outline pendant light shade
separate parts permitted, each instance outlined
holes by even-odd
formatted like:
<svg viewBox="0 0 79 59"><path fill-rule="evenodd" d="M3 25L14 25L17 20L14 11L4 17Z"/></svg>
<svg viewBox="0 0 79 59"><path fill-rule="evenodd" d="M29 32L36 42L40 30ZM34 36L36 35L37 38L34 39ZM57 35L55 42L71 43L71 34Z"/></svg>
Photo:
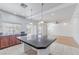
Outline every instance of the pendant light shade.
<svg viewBox="0 0 79 59"><path fill-rule="evenodd" d="M43 18L43 7L44 3L41 3L41 18L39 24L44 23Z"/></svg>
<svg viewBox="0 0 79 59"><path fill-rule="evenodd" d="M44 3L41 3L41 20L43 20L43 7Z"/></svg>
<svg viewBox="0 0 79 59"><path fill-rule="evenodd" d="M30 23L32 26L32 9L30 9L30 15L31 19L30 17L31 23Z"/></svg>
<svg viewBox="0 0 79 59"><path fill-rule="evenodd" d="M31 10L31 22L32 20L32 8Z"/></svg>

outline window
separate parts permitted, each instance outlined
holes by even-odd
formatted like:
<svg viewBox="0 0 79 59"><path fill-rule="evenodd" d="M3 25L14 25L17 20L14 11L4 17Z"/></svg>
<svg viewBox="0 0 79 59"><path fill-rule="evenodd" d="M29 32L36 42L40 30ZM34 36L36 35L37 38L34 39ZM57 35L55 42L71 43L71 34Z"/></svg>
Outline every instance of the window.
<svg viewBox="0 0 79 59"><path fill-rule="evenodd" d="M36 37L37 32L36 27L36 25L34 24L27 24L26 29L27 27L27 37L29 40L32 36L35 37Z"/></svg>
<svg viewBox="0 0 79 59"><path fill-rule="evenodd" d="M1 31L4 35L8 35L19 34L21 31L21 25L19 24L7 23L1 23L0 26L1 28L0 33Z"/></svg>

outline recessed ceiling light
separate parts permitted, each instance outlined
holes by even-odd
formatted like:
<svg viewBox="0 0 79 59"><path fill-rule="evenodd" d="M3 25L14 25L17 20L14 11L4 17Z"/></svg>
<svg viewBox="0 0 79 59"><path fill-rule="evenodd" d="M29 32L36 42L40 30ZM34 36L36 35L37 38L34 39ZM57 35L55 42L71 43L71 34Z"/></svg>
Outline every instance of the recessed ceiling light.
<svg viewBox="0 0 79 59"><path fill-rule="evenodd" d="M44 23L44 21L40 21L39 24Z"/></svg>
<svg viewBox="0 0 79 59"><path fill-rule="evenodd" d="M67 25L67 23L64 23L64 25Z"/></svg>
<svg viewBox="0 0 79 59"><path fill-rule="evenodd" d="M34 23L29 23L32 24Z"/></svg>

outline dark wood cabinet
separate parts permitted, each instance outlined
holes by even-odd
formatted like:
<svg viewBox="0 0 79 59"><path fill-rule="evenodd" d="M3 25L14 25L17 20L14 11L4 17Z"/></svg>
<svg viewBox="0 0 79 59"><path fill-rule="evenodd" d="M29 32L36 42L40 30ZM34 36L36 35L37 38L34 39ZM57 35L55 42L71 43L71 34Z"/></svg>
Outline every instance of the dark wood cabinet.
<svg viewBox="0 0 79 59"><path fill-rule="evenodd" d="M19 44L22 42L16 38L18 36L11 36L10 35L9 40L10 45L14 45Z"/></svg>
<svg viewBox="0 0 79 59"><path fill-rule="evenodd" d="M21 41L16 38L18 36L12 35L8 36L1 36L0 39L0 49L6 48L11 46L16 45L21 43Z"/></svg>
<svg viewBox="0 0 79 59"><path fill-rule="evenodd" d="M9 40L11 41L9 41L10 45L14 45L18 43L16 42L17 40L15 36L10 36Z"/></svg>
<svg viewBox="0 0 79 59"><path fill-rule="evenodd" d="M20 44L22 42L18 39L16 40L17 44Z"/></svg>
<svg viewBox="0 0 79 59"><path fill-rule="evenodd" d="M9 46L9 37L5 36L3 37L1 37L0 40L0 48L4 48Z"/></svg>

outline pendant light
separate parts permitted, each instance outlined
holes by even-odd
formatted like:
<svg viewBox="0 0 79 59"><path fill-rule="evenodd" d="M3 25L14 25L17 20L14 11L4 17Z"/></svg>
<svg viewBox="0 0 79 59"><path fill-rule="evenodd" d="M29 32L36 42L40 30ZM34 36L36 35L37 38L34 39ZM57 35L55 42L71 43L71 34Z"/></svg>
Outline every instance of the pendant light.
<svg viewBox="0 0 79 59"><path fill-rule="evenodd" d="M31 22L32 20L32 8L31 10ZM32 24L32 23L33 22L29 23Z"/></svg>
<svg viewBox="0 0 79 59"><path fill-rule="evenodd" d="M41 22L43 23L42 19L43 21L43 7L44 3L41 3Z"/></svg>
<svg viewBox="0 0 79 59"><path fill-rule="evenodd" d="M41 20L43 20L43 5L45 4L41 3Z"/></svg>
<svg viewBox="0 0 79 59"><path fill-rule="evenodd" d="M32 20L32 8L31 10L31 22Z"/></svg>

